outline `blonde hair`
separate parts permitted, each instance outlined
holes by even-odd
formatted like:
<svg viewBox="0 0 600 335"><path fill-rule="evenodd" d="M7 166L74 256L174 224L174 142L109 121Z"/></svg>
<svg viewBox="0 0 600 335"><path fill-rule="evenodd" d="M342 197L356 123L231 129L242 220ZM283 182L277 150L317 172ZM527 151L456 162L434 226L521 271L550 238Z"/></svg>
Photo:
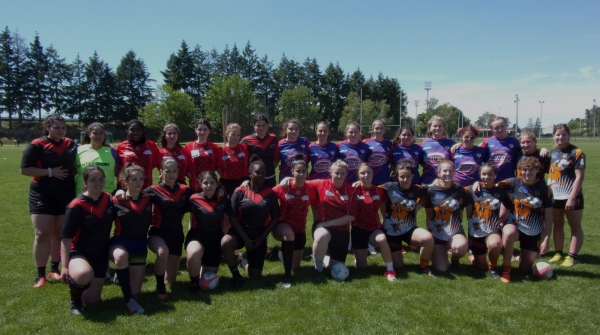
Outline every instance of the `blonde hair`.
<svg viewBox="0 0 600 335"><path fill-rule="evenodd" d="M427 136L430 137L433 135L430 129L434 121L435 122L437 121L441 122L444 127L444 131L442 135L447 136L447 129L446 124L443 118L439 116L435 115L428 121L427 126Z"/></svg>
<svg viewBox="0 0 600 335"><path fill-rule="evenodd" d="M347 163L342 160L339 159L337 160L331 164L330 169L329 171L331 172L332 171L334 167L342 167L346 169L347 172L349 169Z"/></svg>
<svg viewBox="0 0 600 335"><path fill-rule="evenodd" d="M241 134L241 127L236 123L231 123L227 125L225 135L227 138L233 131L237 130L240 131L240 136Z"/></svg>

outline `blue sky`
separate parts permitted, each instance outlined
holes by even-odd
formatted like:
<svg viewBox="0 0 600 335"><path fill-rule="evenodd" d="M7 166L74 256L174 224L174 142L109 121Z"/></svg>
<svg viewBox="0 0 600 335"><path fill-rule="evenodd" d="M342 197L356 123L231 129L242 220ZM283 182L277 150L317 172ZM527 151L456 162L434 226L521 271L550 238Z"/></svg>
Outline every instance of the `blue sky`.
<svg viewBox="0 0 600 335"><path fill-rule="evenodd" d="M528 119L540 116L540 100L544 101L542 122L546 126L583 116L585 108L591 108L593 99L600 99L600 26L597 22L600 12L600 2L596 1L424 1L257 1L198 1L184 0L176 2L141 1L18 1L0 0L0 23L31 41L37 31L44 46L51 44L70 62L79 54L86 61L96 50L101 58L115 68L128 50L134 50L146 63L154 79L160 81L169 55L177 50L183 39L191 46L198 44L204 49L223 49L225 45L243 47L249 40L260 56L267 54L277 65L282 54L301 62L307 57L316 58L323 70L330 61L337 62L348 73L360 68L366 76L382 74L398 79L410 102L410 115L414 117L414 100L420 100L418 110L423 111L426 95L422 82L432 81L430 95L461 108L468 117L475 119L485 110L515 119L515 94L519 94L519 126L524 127Z"/></svg>

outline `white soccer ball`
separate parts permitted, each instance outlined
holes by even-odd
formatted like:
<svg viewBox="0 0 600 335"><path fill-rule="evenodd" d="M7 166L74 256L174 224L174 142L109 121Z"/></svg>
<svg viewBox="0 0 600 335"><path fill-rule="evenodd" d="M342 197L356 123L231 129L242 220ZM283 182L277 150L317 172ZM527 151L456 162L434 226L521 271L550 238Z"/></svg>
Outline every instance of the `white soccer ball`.
<svg viewBox="0 0 600 335"><path fill-rule="evenodd" d="M213 290L218 286L219 282L219 278L217 274L210 272L206 272L208 273L204 273L201 279L200 288L203 290Z"/></svg>
<svg viewBox="0 0 600 335"><path fill-rule="evenodd" d="M334 279L341 281L343 281L347 279L349 275L349 271L347 267L342 263L336 263L331 269L331 274Z"/></svg>
<svg viewBox="0 0 600 335"><path fill-rule="evenodd" d="M533 272L535 276L541 279L548 279L552 278L553 274L553 269L551 265L549 263L545 262L539 262L534 265Z"/></svg>

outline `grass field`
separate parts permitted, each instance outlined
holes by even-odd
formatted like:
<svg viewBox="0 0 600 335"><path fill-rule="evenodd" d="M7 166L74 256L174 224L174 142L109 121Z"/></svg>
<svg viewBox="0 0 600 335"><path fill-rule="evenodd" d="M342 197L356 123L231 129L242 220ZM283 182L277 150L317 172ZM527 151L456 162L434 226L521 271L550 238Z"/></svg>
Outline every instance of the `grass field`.
<svg viewBox="0 0 600 335"><path fill-rule="evenodd" d="M147 309L144 315L129 315L124 307L119 286L109 285L104 287L102 303L88 307L84 317L70 317L68 310L69 293L66 285L51 282L41 289L32 290L35 268L31 251L33 235L27 207L29 177L19 175L19 166L24 146L18 148L8 145L0 148L0 200L2 217L0 221L0 240L3 269L1 273L0 334L42 333L62 334L77 333L211 333L226 334L347 333L472 334L594 334L600 325L597 314L600 309L600 228L596 220L600 207L600 173L598 169L600 158L600 144L589 141L575 141L587 153L588 161L584 185L585 199L584 221L585 241L576 266L568 269L555 268L555 277L548 281L533 280L518 275L513 262L513 283L506 285L472 269L464 258L461 271L444 276L426 277L418 274L418 254L410 251L406 256L406 268L398 272L398 280L390 284L382 275L386 269L379 255L369 257L371 268L361 272L353 266L353 256L349 255L350 279L345 283L330 279L320 285L312 282L312 264L307 258L295 276L294 285L288 290L279 287L283 271L280 263L267 261L263 280L247 280L242 291L230 291L230 273L225 265L220 267L221 283L215 292L190 295L188 291L189 280L183 259L177 283L171 287L169 299L163 303L157 301L154 294L155 281L152 272L153 254L149 258L146 281L139 302ZM419 224L423 226L424 216L421 211ZM541 146L550 147L548 140Z"/></svg>

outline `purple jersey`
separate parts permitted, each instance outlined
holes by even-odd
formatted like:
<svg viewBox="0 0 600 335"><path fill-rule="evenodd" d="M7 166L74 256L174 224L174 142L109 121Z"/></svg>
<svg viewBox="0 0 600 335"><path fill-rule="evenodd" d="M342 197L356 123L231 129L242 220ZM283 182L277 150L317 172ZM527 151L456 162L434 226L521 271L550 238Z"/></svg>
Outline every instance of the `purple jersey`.
<svg viewBox="0 0 600 335"><path fill-rule="evenodd" d="M280 167L279 165L280 173L280 180L286 177L292 177L292 164L294 160L294 156L299 153L303 154L305 161L308 161L309 153L308 149L310 144L309 140L305 137L300 137L294 142L290 142L285 139L280 140L278 150L280 162Z"/></svg>
<svg viewBox="0 0 600 335"><path fill-rule="evenodd" d="M367 162L371 154L371 150L368 145L362 142L359 142L354 145L350 144L347 140L343 141L338 144L340 154L339 158L343 160L348 166L348 174L346 178L346 182L350 184L358 180L358 167L361 162Z"/></svg>
<svg viewBox="0 0 600 335"><path fill-rule="evenodd" d="M453 140L445 138L437 140L437 139L430 138L422 141L420 144L425 154L424 158L422 178L421 183L424 184L431 184L437 177L438 166L439 162L450 157L450 149L456 143Z"/></svg>
<svg viewBox="0 0 600 335"><path fill-rule="evenodd" d="M451 156L454 163L455 172L454 181L462 186L470 186L475 182L480 181L480 176L478 170L482 163L487 162L487 151L481 147L475 146L470 149L468 149L462 145Z"/></svg>
<svg viewBox="0 0 600 335"><path fill-rule="evenodd" d="M372 152L368 160L369 163L373 169L374 173L372 183L376 185L380 185L390 181L390 170L389 166L391 162L391 156L392 142L389 140L384 140L380 142L373 138L369 138L362 141L368 145Z"/></svg>
<svg viewBox="0 0 600 335"><path fill-rule="evenodd" d="M394 168L395 169L399 163L409 163L413 168L413 175L412 184L421 184L421 176L418 169L420 165L424 165L424 157L425 155L420 145L414 144L408 147L401 144L397 144L392 151L392 160Z"/></svg>
<svg viewBox="0 0 600 335"><path fill-rule="evenodd" d="M521 149L519 141L513 137L507 137L501 140L499 140L494 136L484 140L480 146L486 149L488 156L488 162L494 164L498 169L496 180L496 182L502 181L510 178L514 178L515 174L514 172L516 167L517 161L516 157Z"/></svg>
<svg viewBox="0 0 600 335"><path fill-rule="evenodd" d="M323 146L319 145L317 141L310 144L309 149L310 159L312 167L309 176L309 180L328 179L331 177L329 172L331 165L339 156L339 150L338 146L334 143L328 142Z"/></svg>

